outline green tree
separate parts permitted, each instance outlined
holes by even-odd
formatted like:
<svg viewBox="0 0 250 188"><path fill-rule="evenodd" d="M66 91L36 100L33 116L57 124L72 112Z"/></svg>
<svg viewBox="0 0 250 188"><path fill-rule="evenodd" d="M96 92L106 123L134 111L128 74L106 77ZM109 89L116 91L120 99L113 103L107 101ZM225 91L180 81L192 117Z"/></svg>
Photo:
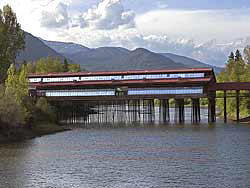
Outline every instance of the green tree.
<svg viewBox="0 0 250 188"><path fill-rule="evenodd" d="M235 54L232 52L229 57L228 61L224 69L217 77L217 81L220 82L239 82L250 81L249 66L248 62L250 59L250 50L246 48L244 52L245 61L243 58L239 50L237 50ZM249 116L250 112L250 100L245 98L246 99L242 98L240 104L240 114L242 117ZM236 99L234 98L228 98L227 101L227 111L229 115L231 118L235 118L236 114ZM224 104L222 100L217 100L217 105L221 111L222 113L224 106ZM217 93L222 96L223 96L222 92Z"/></svg>
<svg viewBox="0 0 250 188"><path fill-rule="evenodd" d="M22 107L17 102L16 104L15 96L11 94L6 94L5 89L1 84L0 89L0 128L7 128L20 126L20 125L25 123L25 119L22 112Z"/></svg>
<svg viewBox="0 0 250 188"><path fill-rule="evenodd" d="M40 110L41 112L46 113L47 113L49 109L49 105L47 99L43 97L42 97L38 99L36 103L36 108Z"/></svg>
<svg viewBox="0 0 250 188"><path fill-rule="evenodd" d="M245 65L245 63L239 50L236 50L235 57L234 70L234 74L236 78L237 79L233 80L239 82L244 81Z"/></svg>
<svg viewBox="0 0 250 188"><path fill-rule="evenodd" d="M245 67L245 72L244 81L246 82L250 82L250 46L248 46L244 49L244 53Z"/></svg>
<svg viewBox="0 0 250 188"><path fill-rule="evenodd" d="M0 82L4 81L7 75L7 71L10 65L15 62L16 57L20 51L24 49L25 45L24 37L25 37L20 25L17 21L16 14L14 13L9 5L3 6L3 10L4 11L0 10Z"/></svg>
<svg viewBox="0 0 250 188"><path fill-rule="evenodd" d="M63 72L64 68L63 70L63 65L60 60L61 59L51 57L46 57L48 58L42 58L38 60L34 63L35 65L35 69L34 73L44 73L59 72Z"/></svg>
<svg viewBox="0 0 250 188"><path fill-rule="evenodd" d="M42 58L36 61L27 63L27 72L30 73L50 73L55 72L53 73L66 72L80 72L81 70L80 65L76 64L69 64L67 60L68 59L64 59L63 65L60 60L61 59L50 57L46 57L48 58Z"/></svg>
<svg viewBox="0 0 250 188"><path fill-rule="evenodd" d="M245 54L244 58L246 62L247 65L250 65L250 46L246 46L248 47L244 48L244 56Z"/></svg>
<svg viewBox="0 0 250 188"><path fill-rule="evenodd" d="M69 64L68 69L69 72L80 72L81 70L80 65L78 64Z"/></svg>
<svg viewBox="0 0 250 188"><path fill-rule="evenodd" d="M66 58L64 59L63 70L64 72L68 72L69 70L68 66L68 62Z"/></svg>
<svg viewBox="0 0 250 188"><path fill-rule="evenodd" d="M24 121L28 120L30 117L30 113L29 109L28 109L24 99L27 97L28 97L28 89L27 70L26 65L22 65L22 66L19 72L17 72L14 64L11 64L10 67L7 72L8 72L6 82L5 80L5 85L6 87L5 92L7 96L13 96L18 106L20 106L20 110L21 110Z"/></svg>

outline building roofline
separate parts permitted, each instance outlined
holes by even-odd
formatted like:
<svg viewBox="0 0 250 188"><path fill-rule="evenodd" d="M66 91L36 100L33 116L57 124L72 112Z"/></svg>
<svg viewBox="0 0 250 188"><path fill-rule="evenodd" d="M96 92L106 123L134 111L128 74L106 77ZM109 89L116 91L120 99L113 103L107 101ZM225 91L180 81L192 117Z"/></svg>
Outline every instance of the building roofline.
<svg viewBox="0 0 250 188"><path fill-rule="evenodd" d="M200 73L207 72L212 72L214 76L214 73L213 68L189 68L185 69L168 69L144 70L140 70L122 71L106 71L88 72L79 72L73 73L69 72L59 73L47 73L33 74L29 74L28 76L29 78L44 77L58 77L85 76L97 76L116 75L125 75L144 74L148 74L167 73L191 73L202 72Z"/></svg>
<svg viewBox="0 0 250 188"><path fill-rule="evenodd" d="M113 86L124 85L143 84L149 84L154 85L165 84L163 85L170 84L176 84L174 85L183 84L198 84L196 83L203 84L208 84L211 80L211 78L195 78L181 79L175 78L177 79L164 79L144 80L135 80L115 81L89 81L69 82L65 82L45 83L32 83L31 86L36 88L37 86L38 88L40 87L42 88L59 86L59 87L63 86L67 87L66 86L72 87L73 86L92 86L90 87L97 86Z"/></svg>

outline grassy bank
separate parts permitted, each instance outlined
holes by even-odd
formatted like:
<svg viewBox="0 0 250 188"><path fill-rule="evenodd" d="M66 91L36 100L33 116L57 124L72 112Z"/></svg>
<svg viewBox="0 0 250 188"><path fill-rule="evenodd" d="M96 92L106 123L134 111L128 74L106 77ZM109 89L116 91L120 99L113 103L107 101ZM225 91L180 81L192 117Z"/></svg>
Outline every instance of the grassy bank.
<svg viewBox="0 0 250 188"><path fill-rule="evenodd" d="M52 123L40 123L30 128L16 128L9 130L0 130L0 143L6 143L13 142L17 142L26 140L31 139L42 136L70 130L70 129L63 126L60 126L56 124Z"/></svg>

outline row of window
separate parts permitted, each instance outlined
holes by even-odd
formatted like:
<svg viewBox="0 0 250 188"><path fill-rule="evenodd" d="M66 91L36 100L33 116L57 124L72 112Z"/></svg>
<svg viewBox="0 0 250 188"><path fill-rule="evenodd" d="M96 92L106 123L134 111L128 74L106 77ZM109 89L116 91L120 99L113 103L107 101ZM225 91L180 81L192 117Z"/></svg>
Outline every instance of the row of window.
<svg viewBox="0 0 250 188"><path fill-rule="evenodd" d="M129 89L127 93L127 95L152 95L171 94L202 94L203 92L203 88L199 87L197 88L167 88L159 89L155 88L145 89ZM41 92L45 92L45 96L50 97L56 97L65 96L65 97L72 96L70 97L79 96L114 96L118 93L115 92L115 90L78 90L68 91L50 90L46 90L48 91L43 91Z"/></svg>
<svg viewBox="0 0 250 188"><path fill-rule="evenodd" d="M64 97L71 96L71 97L78 96L114 96L115 94L115 90L110 90L112 89L106 90L93 90L89 89L91 90L74 90L66 91L54 90L50 90L44 91L46 96L49 97L53 97L66 96Z"/></svg>
<svg viewBox="0 0 250 188"><path fill-rule="evenodd" d="M130 90L128 91L128 95L153 95L157 94L159 95L164 94L168 94L170 95L175 94L179 95L177 94L201 94L203 93L203 89L201 88L183 88L181 89L165 89L161 90L157 89L139 90Z"/></svg>
<svg viewBox="0 0 250 188"><path fill-rule="evenodd" d="M45 78L31 78L30 77L29 82L33 83L42 82L64 82L83 81L100 81L119 80L133 80L152 79L157 79L176 78L197 78L204 77L204 73L189 73L185 74L161 74L137 75L111 76L91 76L71 77L65 77Z"/></svg>

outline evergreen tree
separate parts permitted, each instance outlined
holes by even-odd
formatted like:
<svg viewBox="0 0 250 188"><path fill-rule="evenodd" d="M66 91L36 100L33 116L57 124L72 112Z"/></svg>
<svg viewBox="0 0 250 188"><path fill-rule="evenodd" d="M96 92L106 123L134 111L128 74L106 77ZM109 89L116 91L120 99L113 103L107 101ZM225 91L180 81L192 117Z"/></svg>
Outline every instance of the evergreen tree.
<svg viewBox="0 0 250 188"><path fill-rule="evenodd" d="M16 15L12 10L10 6L7 5L3 7L3 12L1 9L0 12L0 83L4 81L7 75L7 71L10 65L15 62L16 57L20 51L24 49L25 45L24 37L24 33L21 29L20 25L17 21Z"/></svg>
<svg viewBox="0 0 250 188"><path fill-rule="evenodd" d="M242 56L239 50L237 48L235 55L235 61L240 61L242 58Z"/></svg>
<svg viewBox="0 0 250 188"><path fill-rule="evenodd" d="M243 75L244 77L245 67L245 63L239 50L236 50L235 56L234 71L235 80L232 81L235 81L240 82L244 80Z"/></svg>

